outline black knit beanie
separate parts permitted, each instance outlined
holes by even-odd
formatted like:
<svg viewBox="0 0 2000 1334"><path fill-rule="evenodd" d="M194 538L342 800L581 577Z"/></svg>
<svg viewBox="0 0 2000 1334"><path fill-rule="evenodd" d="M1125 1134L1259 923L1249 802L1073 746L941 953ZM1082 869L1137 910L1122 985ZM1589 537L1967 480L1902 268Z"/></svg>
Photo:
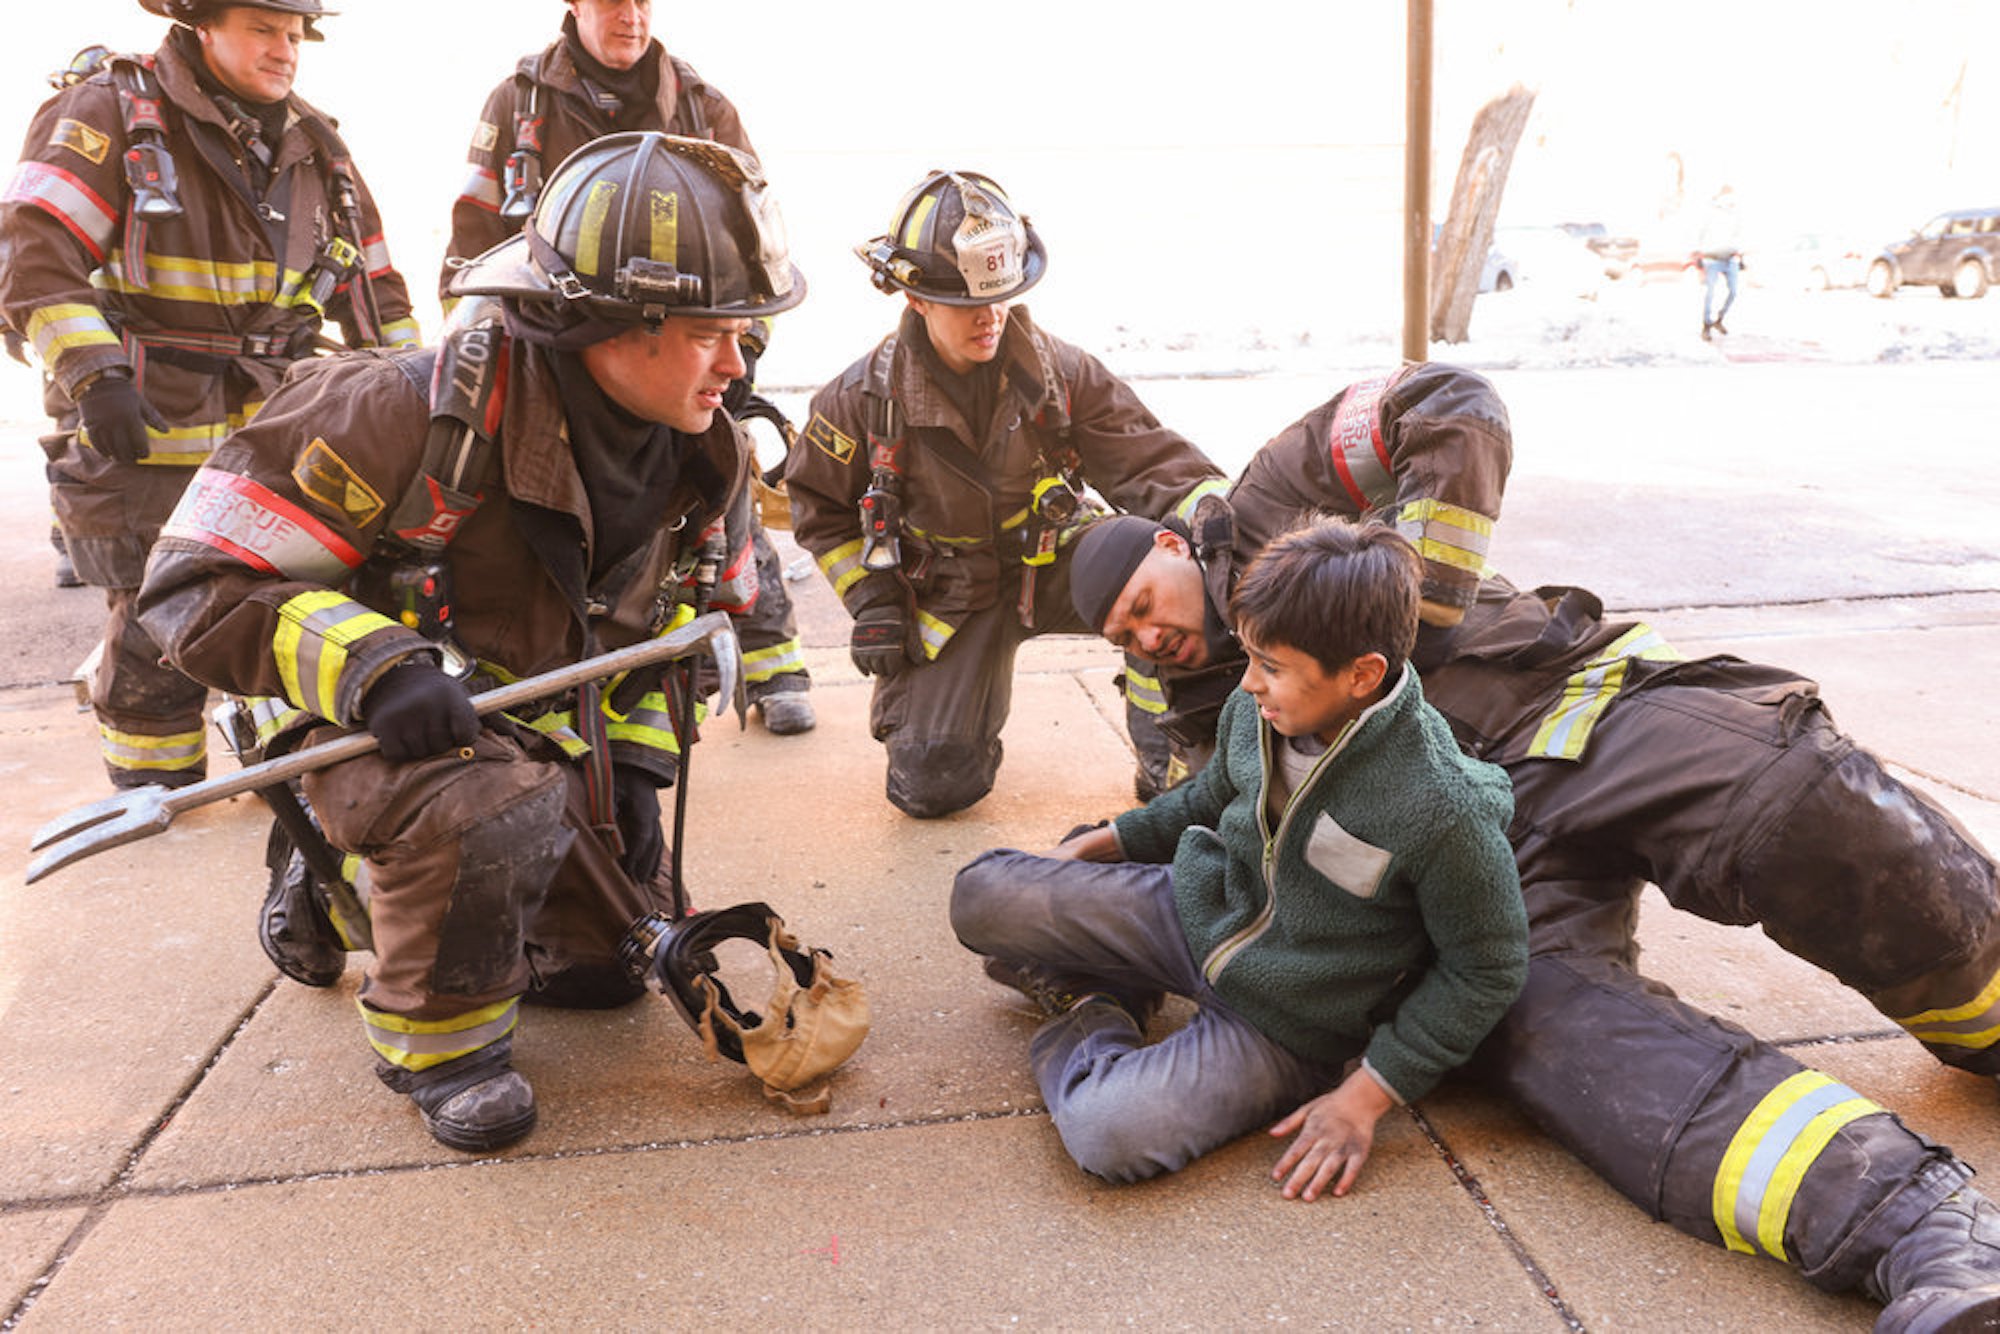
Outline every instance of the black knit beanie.
<svg viewBox="0 0 2000 1334"><path fill-rule="evenodd" d="M1155 535L1165 528L1155 521L1131 515L1117 515L1091 525L1074 542L1070 558L1070 586L1073 605L1079 616L1097 632L1102 633L1106 618L1125 586L1154 544Z"/></svg>

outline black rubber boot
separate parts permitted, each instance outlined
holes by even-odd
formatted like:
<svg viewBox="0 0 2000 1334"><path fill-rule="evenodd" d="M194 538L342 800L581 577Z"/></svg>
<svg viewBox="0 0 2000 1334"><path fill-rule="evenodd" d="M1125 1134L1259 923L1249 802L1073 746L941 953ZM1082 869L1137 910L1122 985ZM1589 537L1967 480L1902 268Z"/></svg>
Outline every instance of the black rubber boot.
<svg viewBox="0 0 2000 1334"><path fill-rule="evenodd" d="M537 1111L533 1091L527 1080L511 1068L511 1038L505 1038L477 1052L421 1071L409 1071L378 1060L377 1075L391 1089L409 1096L418 1108L426 1128L442 1145L465 1152L482 1153L503 1147L524 1138L536 1123Z"/></svg>
<svg viewBox="0 0 2000 1334"><path fill-rule="evenodd" d="M285 976L310 987L323 988L336 984L346 967L346 947L329 916L313 876L302 855L285 842L283 863L272 868L270 884L260 915L258 937L264 952Z"/></svg>
<svg viewBox="0 0 2000 1334"><path fill-rule="evenodd" d="M1877 1265L1867 1289L1887 1305L1875 1326L1876 1334L1957 1334L1961 1331L2000 1330L2000 1207L1967 1185L1938 1203L1889 1248Z"/></svg>

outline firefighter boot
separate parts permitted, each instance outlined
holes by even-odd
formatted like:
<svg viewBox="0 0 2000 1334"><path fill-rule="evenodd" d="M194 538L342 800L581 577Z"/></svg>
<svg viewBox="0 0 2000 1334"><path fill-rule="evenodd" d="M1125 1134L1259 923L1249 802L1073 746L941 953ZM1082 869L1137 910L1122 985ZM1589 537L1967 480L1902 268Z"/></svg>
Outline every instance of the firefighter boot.
<svg viewBox="0 0 2000 1334"><path fill-rule="evenodd" d="M812 705L804 691L786 691L766 695L757 701L766 729L774 735L793 735L812 730L816 725L816 716Z"/></svg>
<svg viewBox="0 0 2000 1334"><path fill-rule="evenodd" d="M464 1152L481 1153L504 1147L524 1137L534 1126L537 1114L534 1094L527 1080L511 1068L511 1038L505 1038L473 1053L416 1072L378 1060L377 1075L390 1089L407 1095L416 1103L426 1129L442 1144Z"/></svg>
<svg viewBox="0 0 2000 1334"><path fill-rule="evenodd" d="M1867 1289L1887 1305L1875 1325L1876 1334L1935 1334L2000 1328L2000 1207L1967 1185L1938 1203L1888 1249L1875 1268Z"/></svg>
<svg viewBox="0 0 2000 1334"><path fill-rule="evenodd" d="M346 948L328 914L313 875L302 854L286 845L290 855L279 865L272 868L269 888L260 914L258 936L264 952L285 976L310 987L323 988L336 984L346 966Z"/></svg>

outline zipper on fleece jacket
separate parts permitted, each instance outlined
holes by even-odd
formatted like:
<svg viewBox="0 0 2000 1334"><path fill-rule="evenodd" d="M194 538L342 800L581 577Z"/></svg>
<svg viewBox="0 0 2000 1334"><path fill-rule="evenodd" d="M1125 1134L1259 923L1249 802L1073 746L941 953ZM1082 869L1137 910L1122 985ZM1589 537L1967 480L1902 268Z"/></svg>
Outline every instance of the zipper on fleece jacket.
<svg viewBox="0 0 2000 1334"><path fill-rule="evenodd" d="M1394 689L1349 722L1291 793L1281 813L1275 835L1268 828L1268 805L1263 796L1269 789L1273 767L1272 746L1275 730L1259 716L1261 784L1257 797L1258 826L1263 839L1259 868L1266 892L1266 903L1251 922L1215 947L1204 960L1201 972L1212 987L1228 964L1263 935L1274 918L1278 899L1276 869L1278 851L1297 811L1329 765L1372 714L1389 705L1401 693L1409 678L1407 664Z"/></svg>

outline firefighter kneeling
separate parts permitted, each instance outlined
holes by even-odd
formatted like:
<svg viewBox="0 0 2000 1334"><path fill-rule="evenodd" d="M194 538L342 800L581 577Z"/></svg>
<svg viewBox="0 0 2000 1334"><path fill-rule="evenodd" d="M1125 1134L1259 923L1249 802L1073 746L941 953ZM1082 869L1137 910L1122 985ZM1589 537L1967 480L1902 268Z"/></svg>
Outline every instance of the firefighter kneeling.
<svg viewBox="0 0 2000 1334"><path fill-rule="evenodd" d="M178 669L234 694L274 696L336 728L367 728L381 751L308 776L303 794L333 847L357 857L374 953L359 995L361 1017L385 1084L411 1097L437 1140L464 1151L487 1151L525 1136L536 1120L534 1093L510 1060L520 1002L576 1007L620 1006L644 990L619 953L631 923L676 901L664 861L658 788L674 780L686 718L659 689L586 688L533 716L475 716L467 685L523 678L673 629L696 594L695 564L746 485L749 451L720 403L744 368L737 340L752 320L790 309L805 296L755 160L720 145L648 133L607 136L580 149L556 171L524 232L465 266L455 280L457 339L479 336L495 346L491 410L465 424L491 447L462 458L473 475L446 486L434 471L434 350L329 360L295 377L197 476L164 534L141 595L141 615ZM451 641L473 666L470 684L442 670L443 647L375 604L355 576L385 542L429 534L452 576ZM410 497L430 497L429 512L410 523Z"/></svg>

